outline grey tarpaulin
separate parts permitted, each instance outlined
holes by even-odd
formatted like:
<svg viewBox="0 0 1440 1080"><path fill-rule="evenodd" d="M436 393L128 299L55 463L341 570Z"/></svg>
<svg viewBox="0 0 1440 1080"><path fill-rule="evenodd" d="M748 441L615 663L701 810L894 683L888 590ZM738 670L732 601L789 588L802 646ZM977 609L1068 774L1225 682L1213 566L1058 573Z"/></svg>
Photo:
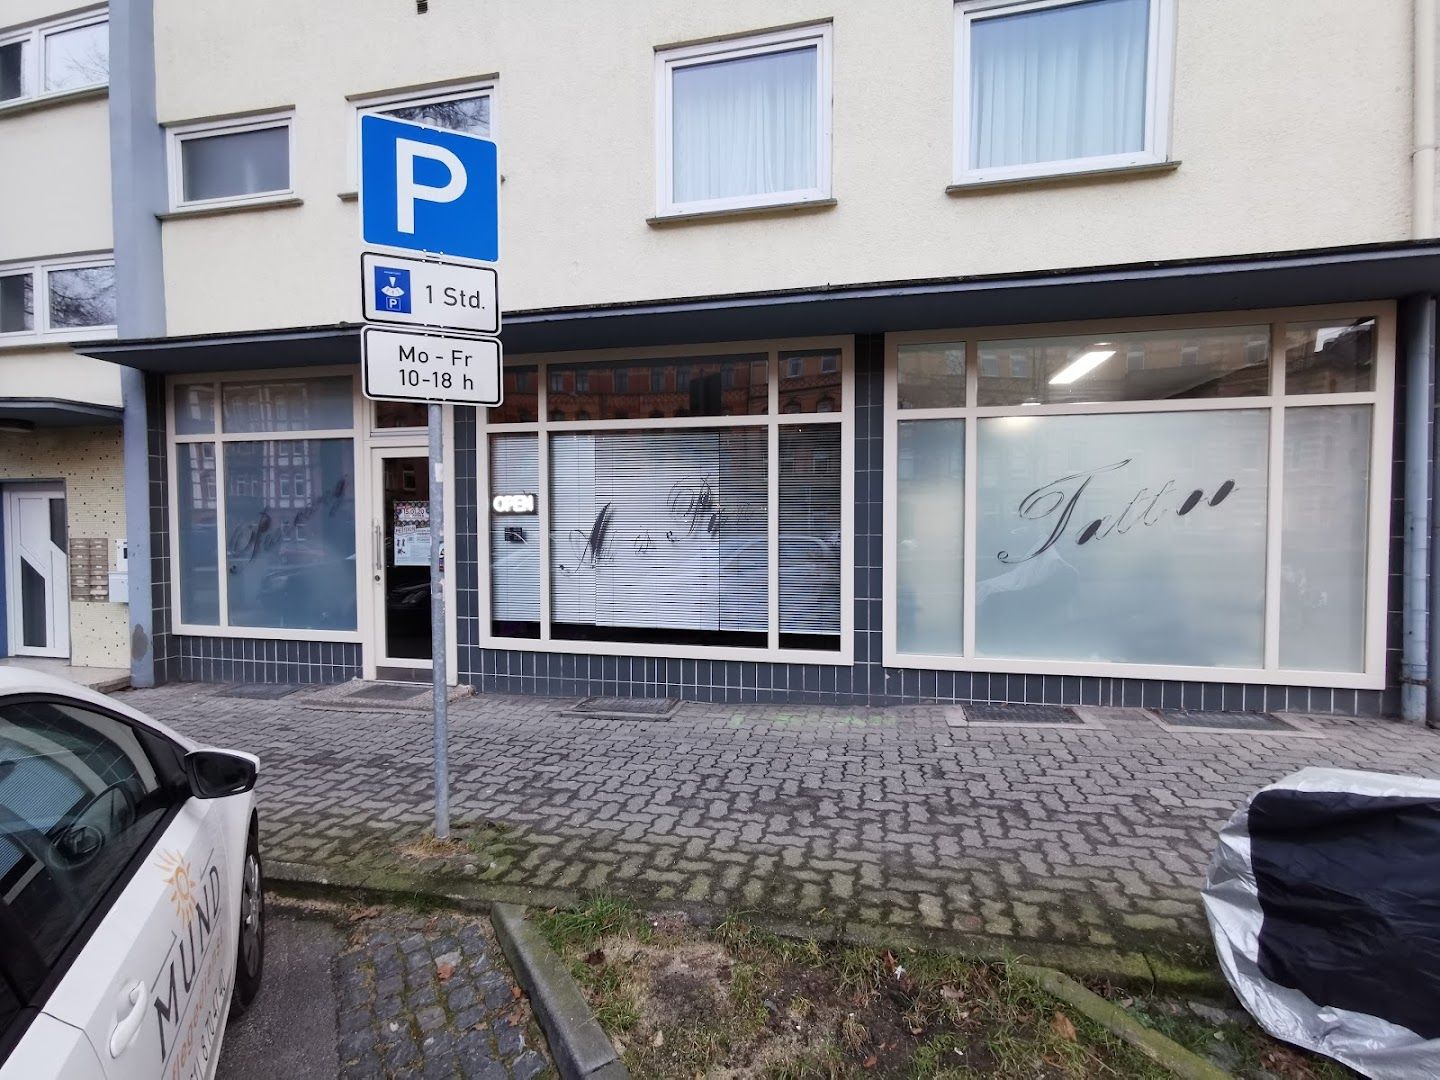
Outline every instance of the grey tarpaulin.
<svg viewBox="0 0 1440 1080"><path fill-rule="evenodd" d="M1225 826L1205 884L1204 901L1220 962L1230 985L1255 1019L1275 1037L1326 1054L1373 1078L1440 1078L1440 782L1410 777L1310 767L1259 791Z"/></svg>

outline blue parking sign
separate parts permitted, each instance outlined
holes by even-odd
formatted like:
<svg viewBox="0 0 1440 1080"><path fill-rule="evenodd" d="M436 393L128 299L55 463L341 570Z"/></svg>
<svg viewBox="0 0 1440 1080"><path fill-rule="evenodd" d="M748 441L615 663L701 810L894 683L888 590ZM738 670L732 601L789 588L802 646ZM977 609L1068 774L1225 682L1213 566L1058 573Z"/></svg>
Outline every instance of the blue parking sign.
<svg viewBox="0 0 1440 1080"><path fill-rule="evenodd" d="M489 139L367 113L360 119L360 193L362 236L366 244L444 255L484 262L499 262L498 159L496 144Z"/></svg>
<svg viewBox="0 0 1440 1080"><path fill-rule="evenodd" d="M374 267L376 303L380 310L390 313L411 313L410 271L406 269L377 265Z"/></svg>

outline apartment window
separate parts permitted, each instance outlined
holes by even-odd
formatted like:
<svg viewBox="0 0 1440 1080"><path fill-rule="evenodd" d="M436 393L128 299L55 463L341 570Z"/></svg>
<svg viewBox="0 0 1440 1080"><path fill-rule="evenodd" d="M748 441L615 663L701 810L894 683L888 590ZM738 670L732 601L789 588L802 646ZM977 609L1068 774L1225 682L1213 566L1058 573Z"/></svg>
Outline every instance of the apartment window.
<svg viewBox="0 0 1440 1080"><path fill-rule="evenodd" d="M924 333L892 335L890 356L897 376L885 410L897 457L885 475L886 549L895 569L885 600L888 665L1060 675L1129 675L1374 688L1384 684L1386 567L1394 328L1391 312L1356 307L1100 324L1059 334L1050 328L982 330L949 337ZM994 361L1026 355L1028 373L1021 377Z"/></svg>
<svg viewBox="0 0 1440 1080"><path fill-rule="evenodd" d="M172 541L180 625L191 633L260 628L279 634L316 637L316 633L357 631L356 534L354 437L354 376L346 374L295 378L266 377L226 380L182 380L172 385Z"/></svg>
<svg viewBox="0 0 1440 1080"><path fill-rule="evenodd" d="M1166 160L1171 73L1170 42L1174 0L963 0L956 6L956 184L964 184L1156 164Z"/></svg>
<svg viewBox="0 0 1440 1080"><path fill-rule="evenodd" d="M53 338L61 340L96 336L97 332L113 331L116 323L115 266L109 258L102 260L69 261L0 266L0 342L31 338Z"/></svg>
<svg viewBox="0 0 1440 1080"><path fill-rule="evenodd" d="M44 24L11 33L0 32L0 105L107 86L109 75L109 35L107 14L92 14L82 18Z"/></svg>
<svg viewBox="0 0 1440 1080"><path fill-rule="evenodd" d="M356 123L352 126L347 164L348 175L352 185L357 182L356 168L359 120L360 115L372 113L488 138L494 138L495 86L489 82L455 86L422 94L413 93L368 95L355 101Z"/></svg>
<svg viewBox="0 0 1440 1080"><path fill-rule="evenodd" d="M291 118L288 114L172 129L170 135L171 202L173 209L202 208L274 201L291 195Z"/></svg>
<svg viewBox="0 0 1440 1080"><path fill-rule="evenodd" d="M657 55L657 213L661 215L759 207L829 199L830 195L830 29L827 25L661 51Z"/></svg>
<svg viewBox="0 0 1440 1080"><path fill-rule="evenodd" d="M491 411L484 416L481 506L501 495L533 495L533 513L493 513L487 526L488 645L630 655L752 658L761 655L835 663L849 662L851 517L848 382L836 386L833 409L792 417L771 404L780 348L763 343L732 352L561 357L539 361L550 377L588 367L594 374L593 415L567 415L547 399L539 425L500 423ZM688 400L646 400L657 384L677 382L689 376ZM617 372L647 369L652 377L628 379L629 400L603 390ZM805 354L835 357L837 370L845 371L843 346L828 343Z"/></svg>

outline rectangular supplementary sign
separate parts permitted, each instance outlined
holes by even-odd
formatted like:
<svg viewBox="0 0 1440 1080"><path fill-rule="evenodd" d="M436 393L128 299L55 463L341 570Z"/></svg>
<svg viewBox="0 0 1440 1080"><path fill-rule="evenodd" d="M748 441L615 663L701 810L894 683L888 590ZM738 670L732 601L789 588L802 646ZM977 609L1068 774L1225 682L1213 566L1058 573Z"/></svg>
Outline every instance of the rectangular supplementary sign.
<svg viewBox="0 0 1440 1080"><path fill-rule="evenodd" d="M363 114L360 119L359 199L362 239L365 244L492 263L499 261L499 179L497 146L489 139L375 114Z"/></svg>
<svg viewBox="0 0 1440 1080"><path fill-rule="evenodd" d="M363 312L366 322L382 322L491 335L499 333L498 275L494 269L453 263L428 261L366 251L361 258Z"/></svg>
<svg viewBox="0 0 1440 1080"><path fill-rule="evenodd" d="M429 333L369 326L362 329L362 366L364 395L373 399L495 406L501 404L501 345L497 339L454 334Z"/></svg>

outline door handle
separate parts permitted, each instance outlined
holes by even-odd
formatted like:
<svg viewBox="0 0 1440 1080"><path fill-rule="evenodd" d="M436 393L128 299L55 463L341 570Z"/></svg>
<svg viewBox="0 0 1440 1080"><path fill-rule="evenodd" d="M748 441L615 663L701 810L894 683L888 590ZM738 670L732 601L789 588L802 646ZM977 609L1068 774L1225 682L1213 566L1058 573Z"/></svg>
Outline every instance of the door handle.
<svg viewBox="0 0 1440 1080"><path fill-rule="evenodd" d="M372 549L372 559L374 572L376 576L376 580L379 581L383 566L382 543L382 525L377 521L372 527L373 544Z"/></svg>
<svg viewBox="0 0 1440 1080"><path fill-rule="evenodd" d="M146 987L144 981L139 981L124 994L131 1006L129 1012L118 1020L112 1032L109 1043L109 1050L112 1058L120 1056L134 1040L138 1034L145 1018Z"/></svg>

